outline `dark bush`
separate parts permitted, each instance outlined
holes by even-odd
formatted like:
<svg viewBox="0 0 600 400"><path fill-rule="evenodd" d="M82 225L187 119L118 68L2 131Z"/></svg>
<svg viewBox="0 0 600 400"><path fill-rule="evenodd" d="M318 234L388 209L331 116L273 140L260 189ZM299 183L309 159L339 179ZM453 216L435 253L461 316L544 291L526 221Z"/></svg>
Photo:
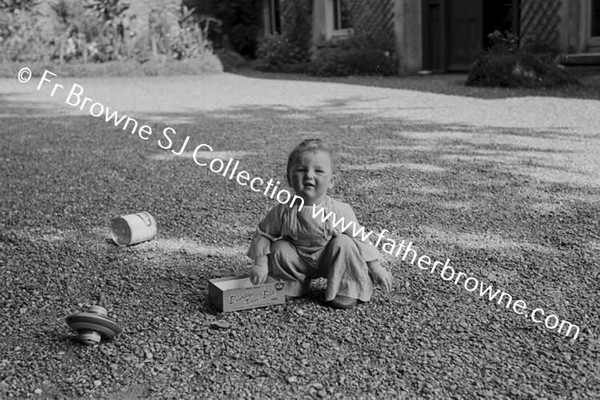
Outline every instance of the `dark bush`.
<svg viewBox="0 0 600 400"><path fill-rule="evenodd" d="M378 47L367 38L354 36L340 41L328 42L320 46L316 53L313 63L312 74L320 76L374 75L393 75L397 73L397 65L395 60L388 51Z"/></svg>
<svg viewBox="0 0 600 400"><path fill-rule="evenodd" d="M215 51L215 55L219 58L223 67L223 71L227 72L230 71L234 71L243 66L247 63L246 59L236 52L232 50L223 48Z"/></svg>
<svg viewBox="0 0 600 400"><path fill-rule="evenodd" d="M238 53L245 57L254 57L257 49L257 39L261 26L261 10L259 6L260 2L253 0L206 0L202 2L186 0L189 4L198 3L205 3L206 10L213 10L209 13L213 15L222 22L221 33L223 36L224 47L229 47Z"/></svg>
<svg viewBox="0 0 600 400"><path fill-rule="evenodd" d="M286 35L279 34L277 35L267 35L261 39L257 52L258 61L255 64L255 68L264 71L283 71L284 66L297 63L301 63L306 60L306 54L300 47L288 39Z"/></svg>
<svg viewBox="0 0 600 400"><path fill-rule="evenodd" d="M294 47L297 53L297 59L293 61L294 63L308 61L310 57L310 51L312 40L311 14L306 5L309 4L304 0L290 0L286 13L287 17L283 22L282 33Z"/></svg>
<svg viewBox="0 0 600 400"><path fill-rule="evenodd" d="M494 31L489 37L492 45L488 51L478 58L469 69L466 85L475 86L518 87L555 87L579 83L563 67L556 62L557 51L555 46L537 41L530 41L520 44L516 36L508 34L504 35Z"/></svg>
<svg viewBox="0 0 600 400"><path fill-rule="evenodd" d="M495 55L485 55L475 62L470 69L466 83L467 85L478 86L523 87L551 87L568 85L577 83L576 79L572 78L564 68L554 62L549 61L532 53L524 53L520 52L515 54Z"/></svg>

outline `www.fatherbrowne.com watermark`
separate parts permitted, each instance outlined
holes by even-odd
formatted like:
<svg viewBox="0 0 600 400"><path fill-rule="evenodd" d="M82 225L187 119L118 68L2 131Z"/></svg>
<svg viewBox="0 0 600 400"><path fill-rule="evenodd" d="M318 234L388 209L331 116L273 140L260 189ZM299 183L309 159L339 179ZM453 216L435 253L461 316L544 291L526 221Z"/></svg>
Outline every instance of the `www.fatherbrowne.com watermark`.
<svg viewBox="0 0 600 400"><path fill-rule="evenodd" d="M504 291L494 290L492 285L486 285L474 277L454 269L450 264L450 258L444 262L432 260L430 256L424 255L418 256L417 252L412 248L413 243L403 240L399 243L395 240L385 236L387 229L382 230L378 235L372 231L366 232L363 226L358 227L354 221L347 221L331 212L327 213L322 207L313 207L312 214L313 218L320 218L323 222L330 221L333 227L337 227L343 232L351 230L351 236L366 242L373 235L377 237L374 246L379 247L381 243L381 250L406 262L408 257L410 265L415 265L415 260L419 269L428 270L430 274L437 273L445 281L451 282L456 285L461 285L469 292L478 292L480 297L497 302L500 306L504 302L507 309L511 309L519 315L529 316L532 321L539 324L543 323L546 328L552 330L556 329L567 337L573 332L573 341L578 337L580 330L579 326L575 325L568 321L564 320L553 314L546 314L542 308L535 308L528 314L528 307L525 301L520 299L513 301L513 296Z"/></svg>
<svg viewBox="0 0 600 400"><path fill-rule="evenodd" d="M553 314L546 314L542 308L535 308L530 312L525 300L513 300L513 296L504 291L496 290L490 285L486 285L476 278L454 269L450 264L450 258L443 262L434 260L426 255L419 256L412 247L413 243L403 240L399 242L384 235L389 232L386 228L377 235L373 230L366 232L363 226L358 226L352 221L346 221L335 214L313 204L312 216L325 223L329 221L333 227L351 233L352 237L369 242L391 256L398 258L432 274L436 273L445 281L462 286L469 292L478 292L479 296L494 301L517 314L530 318L534 323L543 324L549 330L556 330L567 337L571 335L573 342L579 336L580 327ZM58 92L65 96L65 104L88 113L93 117L103 119L107 122L144 140L150 140L154 133L149 125L141 124L135 119L109 108L85 95L84 88L74 82L68 90L61 84L52 82L50 78L58 76L46 69L35 88L39 91L45 88L53 98ZM207 151L212 152L213 148L205 143L195 146L192 155L193 160L198 166L207 167L213 172L236 182L279 202L291 206L297 205L300 211L304 206L304 199L284 189L279 189L280 181L266 180L252 175L244 170L239 170L240 161L230 158L227 162L219 158L214 158L209 162L201 155ZM173 148L176 130L171 127L166 127L160 133L160 137L157 141L159 147L176 155L182 155L187 147L191 137L186 137L178 149ZM19 72L17 76L20 83L28 83L32 77L32 71L25 66ZM376 238L375 244L369 241Z"/></svg>

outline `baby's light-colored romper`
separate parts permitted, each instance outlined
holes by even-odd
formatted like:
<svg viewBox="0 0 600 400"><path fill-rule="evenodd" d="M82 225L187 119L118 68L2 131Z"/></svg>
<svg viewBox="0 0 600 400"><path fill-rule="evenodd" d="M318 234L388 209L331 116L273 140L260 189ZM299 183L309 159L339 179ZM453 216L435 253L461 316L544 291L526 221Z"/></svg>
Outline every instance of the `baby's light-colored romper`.
<svg viewBox="0 0 600 400"><path fill-rule="evenodd" d="M322 277L327 278L327 288L325 294L325 301L331 301L338 295L354 298L364 302L369 301L373 292L373 283L370 277L367 262L381 259L379 251L367 240L361 242L361 234L356 238L352 238L353 226L342 233L341 224L334 228L332 216L325 223L320 216L313 218L313 206L305 206L300 210L297 202L291 207L287 204L281 204L273 208L260 223L250 245L247 255L254 260L268 254L269 275L286 282L286 294L292 296L300 296L307 290L311 279ZM326 196L322 204L315 205L317 212L322 206L326 217L330 211L336 214L336 220L344 218L344 226L351 220L355 225L357 233L361 228L352 209L349 205Z"/></svg>

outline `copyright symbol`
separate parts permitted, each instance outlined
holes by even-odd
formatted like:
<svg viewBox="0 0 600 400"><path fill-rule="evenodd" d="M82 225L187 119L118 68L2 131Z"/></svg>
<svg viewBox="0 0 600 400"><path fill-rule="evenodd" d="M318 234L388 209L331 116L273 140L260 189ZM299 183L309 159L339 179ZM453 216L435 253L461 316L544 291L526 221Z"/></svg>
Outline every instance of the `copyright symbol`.
<svg viewBox="0 0 600 400"><path fill-rule="evenodd" d="M29 82L32 76L32 73L31 69L27 67L24 67L19 70L17 77L20 83L25 83Z"/></svg>

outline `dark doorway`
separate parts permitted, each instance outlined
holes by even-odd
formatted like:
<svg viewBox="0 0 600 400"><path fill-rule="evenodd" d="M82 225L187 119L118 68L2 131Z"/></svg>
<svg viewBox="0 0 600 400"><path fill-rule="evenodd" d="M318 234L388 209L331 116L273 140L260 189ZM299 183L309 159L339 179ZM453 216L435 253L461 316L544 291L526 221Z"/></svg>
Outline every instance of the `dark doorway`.
<svg viewBox="0 0 600 400"><path fill-rule="evenodd" d="M494 31L518 33L518 25L519 15L518 10L519 0L423 0L422 4L423 20L423 68L438 71L465 71L483 50L487 49L490 43L487 36Z"/></svg>
<svg viewBox="0 0 600 400"><path fill-rule="evenodd" d="M469 65L474 61L483 48L483 0L453 0L449 2L448 18L449 22L448 37L448 62L447 69L460 71L468 69Z"/></svg>
<svg viewBox="0 0 600 400"><path fill-rule="evenodd" d="M226 42L227 46L244 56L254 57L258 44L257 42L258 34L261 29L261 12L260 3L255 0L182 0L187 7L194 8L194 13L198 16L211 16L221 21L220 42Z"/></svg>
<svg viewBox="0 0 600 400"><path fill-rule="evenodd" d="M423 63L424 69L435 70L444 70L446 65L445 32L446 16L446 5L444 0L424 0L422 9L423 17Z"/></svg>
<svg viewBox="0 0 600 400"><path fill-rule="evenodd" d="M490 1L488 0L484 2L483 13L484 50L489 48L490 42L488 35L493 32L496 31L503 33L509 32L513 34L518 34L518 2L514 0L496 0Z"/></svg>
<svg viewBox="0 0 600 400"><path fill-rule="evenodd" d="M592 0L591 9L592 7L591 14L591 36L594 37L599 37L600 35L600 0Z"/></svg>

